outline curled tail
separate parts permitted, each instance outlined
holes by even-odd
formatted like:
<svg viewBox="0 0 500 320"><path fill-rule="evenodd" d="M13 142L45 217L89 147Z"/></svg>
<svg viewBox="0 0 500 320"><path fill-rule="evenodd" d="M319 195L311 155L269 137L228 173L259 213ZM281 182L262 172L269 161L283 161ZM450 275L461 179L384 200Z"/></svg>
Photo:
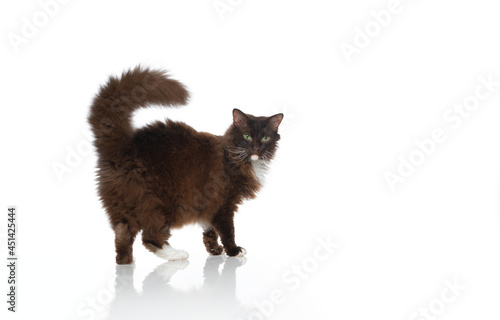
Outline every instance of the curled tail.
<svg viewBox="0 0 500 320"><path fill-rule="evenodd" d="M105 85L101 87L91 106L88 119L95 137L94 144L102 160L118 161L122 156L123 152L134 132L131 122L132 113L137 109L152 104L159 104L165 106L178 106L186 104L189 97L189 93L182 83L167 77L165 71L148 69L139 66L122 74L121 78L111 77Z"/></svg>

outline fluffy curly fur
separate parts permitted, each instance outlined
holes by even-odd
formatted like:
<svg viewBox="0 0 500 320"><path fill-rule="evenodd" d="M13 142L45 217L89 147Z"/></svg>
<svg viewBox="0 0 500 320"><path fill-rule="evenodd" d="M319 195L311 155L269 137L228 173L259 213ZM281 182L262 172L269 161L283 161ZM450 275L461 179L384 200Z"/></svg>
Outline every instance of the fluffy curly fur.
<svg viewBox="0 0 500 320"><path fill-rule="evenodd" d="M204 226L203 241L208 252L217 256L224 251L230 256L242 255L246 251L235 244L233 218L238 205L245 199L254 198L262 183L257 174L274 155L280 137L277 131L283 115L279 114L269 117L256 117L244 113L237 109L233 110L233 123L222 137L197 131L184 123L168 120L157 122L135 131L131 124L131 118L136 109L153 104L171 107L187 104L189 94L185 87L177 81L169 78L164 71L138 67L122 74L121 78L111 77L94 98L88 119L95 137L94 144L98 153L98 191L115 234L116 261L119 265L133 263L132 245L137 234L141 229L143 245L149 250L166 259L187 259L187 253L176 254L175 250L167 245L171 229L197 222ZM219 235L223 246L218 243Z"/></svg>

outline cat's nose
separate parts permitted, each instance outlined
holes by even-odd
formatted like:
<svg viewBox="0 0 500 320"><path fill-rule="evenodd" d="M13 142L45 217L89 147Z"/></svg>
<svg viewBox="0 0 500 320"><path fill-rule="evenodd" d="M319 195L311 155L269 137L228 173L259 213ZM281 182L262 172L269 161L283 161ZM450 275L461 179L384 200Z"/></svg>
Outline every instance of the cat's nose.
<svg viewBox="0 0 500 320"><path fill-rule="evenodd" d="M254 154L258 154L258 148L253 148L253 152Z"/></svg>

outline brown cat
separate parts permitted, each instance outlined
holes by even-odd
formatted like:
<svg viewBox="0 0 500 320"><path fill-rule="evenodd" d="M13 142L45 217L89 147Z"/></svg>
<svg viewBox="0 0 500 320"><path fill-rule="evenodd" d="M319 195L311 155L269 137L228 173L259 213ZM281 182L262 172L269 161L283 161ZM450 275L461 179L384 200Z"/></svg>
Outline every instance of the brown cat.
<svg viewBox="0 0 500 320"><path fill-rule="evenodd" d="M168 260L187 259L188 255L185 251L173 249L168 243L171 229L178 228L191 223L200 223L203 228L203 241L208 252L216 256L224 251L230 256L244 255L247 251L235 244L233 218L238 205L245 199L254 198L262 183L262 175L275 153L279 139L278 128L283 118L283 113L268 117L257 117L244 113L237 109L233 109L233 123L222 137L203 132L198 132L184 123L168 120L151 124L135 131L131 124L131 116L136 109L153 104L168 106L185 105L190 95L181 83L167 77L166 72L138 67L122 74L121 78L111 77L94 99L88 119L95 136L94 144L98 153L98 191L115 234L116 260L117 264L129 264L133 262L132 245L138 232L142 229L142 240L145 247L157 255ZM223 247L217 242L220 235Z"/></svg>

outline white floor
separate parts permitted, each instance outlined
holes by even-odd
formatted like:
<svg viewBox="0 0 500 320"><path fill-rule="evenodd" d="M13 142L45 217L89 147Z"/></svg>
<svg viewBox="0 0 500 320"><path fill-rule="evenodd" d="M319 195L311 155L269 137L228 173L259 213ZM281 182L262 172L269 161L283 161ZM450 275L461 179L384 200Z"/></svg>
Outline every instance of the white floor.
<svg viewBox="0 0 500 320"><path fill-rule="evenodd" d="M305 232L294 240L291 230L284 229L278 234L266 234L268 228L263 228L260 233L261 241L254 241L243 231L239 238L246 238L248 256L244 258L212 257L203 252L200 230L195 227L174 233L177 246L188 237L198 238L199 242L185 241L191 256L189 260L165 262L148 252L138 242L135 247L135 265L115 266L113 262L112 243L103 243L101 248L85 249L79 245L80 255L70 252L54 253L45 246L39 247L40 255L49 257L38 259L34 253L20 258L19 319L32 319L43 313L53 319L335 319L495 319L500 313L498 307L500 277L498 271L500 267L498 232L491 232L499 226L484 225L484 216L480 213L474 216L483 222L465 223L463 216L447 221L426 218L428 223L417 222L415 230L395 227L399 220L375 223L371 220L362 221L353 216L344 221L349 231L340 232L342 240L327 233ZM87 258L94 251L95 259Z"/></svg>

